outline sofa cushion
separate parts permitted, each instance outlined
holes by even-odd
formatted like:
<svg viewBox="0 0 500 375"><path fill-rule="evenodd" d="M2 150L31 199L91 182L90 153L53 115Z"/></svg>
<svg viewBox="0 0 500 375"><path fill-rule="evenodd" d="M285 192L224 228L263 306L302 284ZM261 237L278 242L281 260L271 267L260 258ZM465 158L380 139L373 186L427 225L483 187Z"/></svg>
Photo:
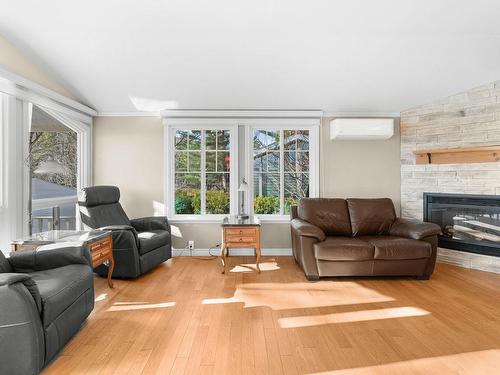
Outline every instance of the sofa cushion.
<svg viewBox="0 0 500 375"><path fill-rule="evenodd" d="M140 232L139 231L138 235L140 246L139 250L140 254L144 254L149 252L162 246L168 245L170 242L170 235L168 231L162 230L150 230L152 231Z"/></svg>
<svg viewBox="0 0 500 375"><path fill-rule="evenodd" d="M44 327L48 327L52 322L84 293L93 287L93 274L92 269L87 265L77 264L41 271L37 271L30 274L32 278L38 287L42 302L42 319Z"/></svg>
<svg viewBox="0 0 500 375"><path fill-rule="evenodd" d="M375 254L373 258L383 260L400 260L417 259L430 258L432 251L431 244L425 241L422 241L399 237L393 236L363 236L358 239L371 243L375 248Z"/></svg>
<svg viewBox="0 0 500 375"><path fill-rule="evenodd" d="M351 261L374 260L374 246L371 244L361 240L349 237L328 237L325 241L316 243L314 245L314 253L317 260L340 261Z"/></svg>
<svg viewBox="0 0 500 375"><path fill-rule="evenodd" d="M302 198L298 208L298 213L300 218L320 228L327 236L338 235L351 236L351 226L346 201L342 199L314 198Z"/></svg>
<svg viewBox="0 0 500 375"><path fill-rule="evenodd" d="M348 207L352 229L352 236L371 235L384 235L388 234L392 224L396 219L396 214L392 200L387 198L375 199L356 199L352 198L347 200Z"/></svg>
<svg viewBox="0 0 500 375"><path fill-rule="evenodd" d="M88 207L84 206L79 206L80 215L83 223L86 229L96 229L111 225L130 225L130 221L119 202L97 206Z"/></svg>
<svg viewBox="0 0 500 375"><path fill-rule="evenodd" d="M118 187L114 186L94 186L81 189L78 194L78 202L80 206L84 206L89 207L109 204L118 203L120 198L120 191Z"/></svg>

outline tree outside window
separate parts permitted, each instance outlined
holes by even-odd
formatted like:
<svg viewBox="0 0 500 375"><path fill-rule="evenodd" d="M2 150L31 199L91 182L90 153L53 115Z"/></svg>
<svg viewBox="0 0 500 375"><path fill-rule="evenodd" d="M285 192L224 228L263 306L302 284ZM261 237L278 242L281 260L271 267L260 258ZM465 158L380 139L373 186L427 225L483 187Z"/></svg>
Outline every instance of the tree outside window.
<svg viewBox="0 0 500 375"><path fill-rule="evenodd" d="M196 215L207 214L230 214L230 130L176 130L174 135L175 181L175 213Z"/></svg>
<svg viewBox="0 0 500 375"><path fill-rule="evenodd" d="M253 130L253 160L254 214L289 214L291 206L297 204L301 198L309 196L310 175L309 148L309 130L281 130L277 131L263 130Z"/></svg>

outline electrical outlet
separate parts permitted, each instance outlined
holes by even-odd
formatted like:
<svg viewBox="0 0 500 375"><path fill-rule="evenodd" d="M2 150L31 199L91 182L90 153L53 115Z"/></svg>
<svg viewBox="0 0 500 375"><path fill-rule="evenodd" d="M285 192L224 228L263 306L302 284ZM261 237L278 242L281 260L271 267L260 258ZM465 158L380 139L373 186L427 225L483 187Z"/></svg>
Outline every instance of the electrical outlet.
<svg viewBox="0 0 500 375"><path fill-rule="evenodd" d="M189 240L188 242L188 246L189 250L192 250L190 251L194 250L194 240Z"/></svg>

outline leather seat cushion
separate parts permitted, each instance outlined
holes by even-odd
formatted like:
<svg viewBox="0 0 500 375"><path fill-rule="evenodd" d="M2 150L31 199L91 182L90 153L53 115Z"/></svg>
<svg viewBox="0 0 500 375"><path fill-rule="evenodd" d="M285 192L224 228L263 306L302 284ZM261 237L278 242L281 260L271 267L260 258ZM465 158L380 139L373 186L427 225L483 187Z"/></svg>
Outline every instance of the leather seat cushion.
<svg viewBox="0 0 500 375"><path fill-rule="evenodd" d="M48 270L34 272L30 274L38 287L42 303L42 318L44 327L48 327L53 321L79 298L84 293L92 287L93 283L93 271L89 266L80 264L74 264L66 266Z"/></svg>
<svg viewBox="0 0 500 375"><path fill-rule="evenodd" d="M316 243L314 245L314 255L317 260L340 261L354 261L373 260L375 251L373 245L362 240L348 237L328 237L325 241Z"/></svg>
<svg viewBox="0 0 500 375"><path fill-rule="evenodd" d="M388 235L390 228L396 219L396 214L392 200L387 198L373 199L363 199L349 198L347 201L352 229L352 236L371 235Z"/></svg>
<svg viewBox="0 0 500 375"><path fill-rule="evenodd" d="M431 256L432 250L430 243L422 241L393 236L363 236L358 239L371 243L375 248L375 254L373 258L383 260L397 260L420 259L428 258Z"/></svg>
<svg viewBox="0 0 500 375"><path fill-rule="evenodd" d="M162 230L150 230L152 231L140 232L139 231L138 235L140 246L139 250L140 254L144 254L156 249L162 246L168 245L170 242L170 235L168 231Z"/></svg>
<svg viewBox="0 0 500 375"><path fill-rule="evenodd" d="M79 208L82 221L87 227L95 229L111 225L130 225L130 221L119 202L111 204L107 204L89 207L81 206Z"/></svg>
<svg viewBox="0 0 500 375"><path fill-rule="evenodd" d="M301 198L298 210L298 214L300 218L318 227L328 236L340 235L343 236L351 236L351 225L346 201L344 199L322 198Z"/></svg>

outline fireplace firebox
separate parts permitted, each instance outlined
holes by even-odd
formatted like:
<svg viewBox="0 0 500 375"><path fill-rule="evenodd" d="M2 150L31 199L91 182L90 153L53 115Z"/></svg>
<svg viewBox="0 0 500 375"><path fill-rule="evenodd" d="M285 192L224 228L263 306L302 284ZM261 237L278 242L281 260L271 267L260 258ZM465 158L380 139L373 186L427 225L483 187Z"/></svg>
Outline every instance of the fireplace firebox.
<svg viewBox="0 0 500 375"><path fill-rule="evenodd" d="M438 246L451 249L500 257L500 196L488 195L455 194L435 193L424 193L424 221L431 222L439 225L442 229L443 234L438 237Z"/></svg>

